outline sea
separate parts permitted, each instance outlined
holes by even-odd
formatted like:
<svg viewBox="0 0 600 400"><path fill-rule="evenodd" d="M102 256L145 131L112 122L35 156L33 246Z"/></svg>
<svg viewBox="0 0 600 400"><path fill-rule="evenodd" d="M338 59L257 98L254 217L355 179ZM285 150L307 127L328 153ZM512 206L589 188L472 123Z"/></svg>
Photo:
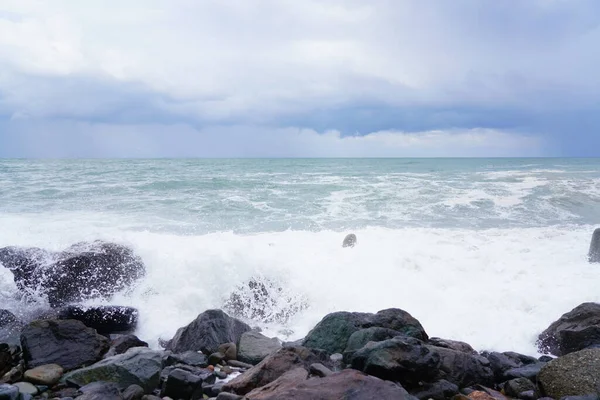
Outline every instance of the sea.
<svg viewBox="0 0 600 400"><path fill-rule="evenodd" d="M254 279L270 284L269 300L248 296L249 305L272 316L291 307L297 311L284 320L248 320L266 334L287 341L299 340L327 314L336 311L374 312L388 308L403 308L419 320L429 335L468 342L477 350L516 351L536 356L536 338L549 324L582 302L600 301L600 265L588 264L587 255L593 230L600 225L600 159L477 159L138 159L0 160L0 246L32 246L58 251L80 241L104 240L128 245L143 259L148 273L131 291L95 303L134 306L141 312L137 335L155 347L207 309L224 307L230 297ZM32 303L20 300L10 271L0 267L0 301L3 307L25 317L33 307L44 307L44 298ZM356 247L341 247L345 235L353 232L358 238Z"/></svg>

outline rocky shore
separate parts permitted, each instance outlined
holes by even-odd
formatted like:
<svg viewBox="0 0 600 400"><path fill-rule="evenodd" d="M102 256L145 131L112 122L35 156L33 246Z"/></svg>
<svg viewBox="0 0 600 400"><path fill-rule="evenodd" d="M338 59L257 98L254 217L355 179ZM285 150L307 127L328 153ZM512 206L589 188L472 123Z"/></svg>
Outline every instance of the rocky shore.
<svg viewBox="0 0 600 400"><path fill-rule="evenodd" d="M242 320L218 309L206 310L157 349L150 349L147 343L134 335L138 317L138 311L127 306L83 307L76 303L91 296L108 296L144 275L143 264L130 250L117 245L96 242L88 246L72 248L41 261L39 249L0 248L0 263L14 272L15 281L25 289L35 284L47 293L53 308L29 321L21 321L8 310L0 310L0 399L23 399L140 400L213 398L218 400L341 399L351 400L384 399L484 400L489 399L600 399L600 304L584 303L562 316L539 335L537 344L543 356L537 358L509 351L501 352L479 351L466 343L429 335L419 321L408 312L395 307L374 313L338 312L327 315L300 341L286 342L265 336ZM87 279L65 280L62 275L76 274L87 270ZM47 272L41 279L40 268Z"/></svg>

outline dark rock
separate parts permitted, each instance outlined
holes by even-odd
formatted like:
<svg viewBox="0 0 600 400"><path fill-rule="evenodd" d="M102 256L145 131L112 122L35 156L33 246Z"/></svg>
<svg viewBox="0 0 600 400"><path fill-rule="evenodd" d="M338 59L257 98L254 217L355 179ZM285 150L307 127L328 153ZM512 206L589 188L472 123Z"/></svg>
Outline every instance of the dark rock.
<svg viewBox="0 0 600 400"><path fill-rule="evenodd" d="M589 395L575 396L567 396L562 398L561 400L596 400L600 399L599 395L597 394L587 394Z"/></svg>
<svg viewBox="0 0 600 400"><path fill-rule="evenodd" d="M354 247L357 243L357 238L355 234L349 234L344 238L342 247L346 248L347 247Z"/></svg>
<svg viewBox="0 0 600 400"><path fill-rule="evenodd" d="M325 377L330 375L333 373L331 370L320 363L310 364L309 370L310 374L314 376L321 377Z"/></svg>
<svg viewBox="0 0 600 400"><path fill-rule="evenodd" d="M92 364L100 359L109 348L108 339L98 334L92 329L85 326L82 322L73 320L39 320L28 324L21 332L21 343L23 350L23 357L28 368L49 364L58 364L66 371Z"/></svg>
<svg viewBox="0 0 600 400"><path fill-rule="evenodd" d="M23 326L23 325L13 313L7 310L2 309L0 312L0 343L4 343L14 345L19 345L19 340L20 332Z"/></svg>
<svg viewBox="0 0 600 400"><path fill-rule="evenodd" d="M219 396L217 395L222 392L222 389L223 383L219 383L211 385L205 385L203 382L203 390L204 394L210 398Z"/></svg>
<svg viewBox="0 0 600 400"><path fill-rule="evenodd" d="M187 326L179 329L174 337L169 344L168 349L176 353L188 351L201 351L205 354L211 354L217 351L220 344L225 343L238 343L243 333L251 330L250 326L236 319L230 317L221 310L208 310L201 314L191 323Z"/></svg>
<svg viewBox="0 0 600 400"><path fill-rule="evenodd" d="M64 372L63 368L59 365L55 364L50 364L46 365L42 365L26 371L24 375L25 379L29 382L39 385L53 386L59 381L62 376Z"/></svg>
<svg viewBox="0 0 600 400"><path fill-rule="evenodd" d="M138 347L148 347L148 343L141 340L136 336L131 334L119 336L111 341L109 351L105 354L105 358L124 353L131 348Z"/></svg>
<svg viewBox="0 0 600 400"><path fill-rule="evenodd" d="M255 277L235 289L224 304L222 308L235 317L270 323L274 322L285 323L289 322L290 318L297 314L308 307L308 303L305 297L301 295L290 294L288 289L270 279L262 277Z"/></svg>
<svg viewBox="0 0 600 400"><path fill-rule="evenodd" d="M187 352L176 354L172 354L168 355L164 365L168 366L178 364L183 364L196 367L205 368L209 366L207 358L204 354L193 351L187 351Z"/></svg>
<svg viewBox="0 0 600 400"><path fill-rule="evenodd" d="M430 399L437 400L444 400L452 397L459 393L459 387L445 380L441 380L433 383L427 383L412 392L411 395L412 395L420 400L426 400Z"/></svg>
<svg viewBox="0 0 600 400"><path fill-rule="evenodd" d="M152 395L146 395L142 397L142 400L164 400L160 398L160 397Z"/></svg>
<svg viewBox="0 0 600 400"><path fill-rule="evenodd" d="M493 382L493 374L486 359L480 356L475 356L454 350L427 345L417 339L406 337L398 337L377 343L371 342L353 355L351 362L352 367L379 378L399 382L406 388L412 390L418 388L421 382L434 382L441 379L446 380L461 387L465 387L475 383L487 384Z"/></svg>
<svg viewBox="0 0 600 400"><path fill-rule="evenodd" d="M78 302L94 298L108 298L118 292L128 288L145 274L145 268L140 258L135 255L131 249L118 244L96 241L89 243L78 243L59 253L52 253L40 249L30 248L7 247L0 249L0 262L13 273L15 282L18 288L25 292L35 292L47 295L51 307L58 307L69 303Z"/></svg>
<svg viewBox="0 0 600 400"><path fill-rule="evenodd" d="M519 393L516 397L523 400L537 400L538 398L537 391L535 390L529 390L527 391L526 391Z"/></svg>
<svg viewBox="0 0 600 400"><path fill-rule="evenodd" d="M512 397L519 398L521 393L532 390L534 391L536 390L536 386L533 382L528 379L524 378L517 378L508 381L504 383L503 387L504 391L507 395Z"/></svg>
<svg viewBox="0 0 600 400"><path fill-rule="evenodd" d="M124 400L141 400L144 395L144 390L141 386L137 385L131 385L122 393Z"/></svg>
<svg viewBox="0 0 600 400"><path fill-rule="evenodd" d="M277 351L282 348L280 342L275 338L271 339L253 330L252 331L246 332L242 334L239 344L239 348L237 357L240 361L255 365L257 364L269 355Z"/></svg>
<svg viewBox="0 0 600 400"><path fill-rule="evenodd" d="M243 369L249 369L253 367L253 365L245 363L240 361L235 360L231 360L227 362L228 365L232 367L235 367Z"/></svg>
<svg viewBox="0 0 600 400"><path fill-rule="evenodd" d="M559 356L584 349L594 345L600 344L600 304L596 303L583 303L571 311L563 315L560 319L553 323L543 332L539 336L537 344L541 352L548 353Z"/></svg>
<svg viewBox="0 0 600 400"><path fill-rule="evenodd" d="M163 385L161 392L161 396L165 397L166 396L176 399L196 400L203 398L202 381L201 377L195 375L187 371L180 369L175 369L169 373Z"/></svg>
<svg viewBox="0 0 600 400"><path fill-rule="evenodd" d="M512 359L525 365L535 364L539 362L539 360L534 357L530 356L529 356L515 352L505 352L501 354L503 354Z"/></svg>
<svg viewBox="0 0 600 400"><path fill-rule="evenodd" d="M313 378L306 380L301 379L304 373L302 369L296 369L268 385L257 389L247 394L245 398L249 400L302 400L306 399L317 400L342 399L347 400L393 400L414 399L400 386L391 382L387 382L351 369L336 373L323 378Z"/></svg>
<svg viewBox="0 0 600 400"><path fill-rule="evenodd" d="M587 395L591 393L597 393L600 387L600 349L587 349L560 357L546 364L539 373L537 382L542 394L557 399L568 396L578 396Z"/></svg>
<svg viewBox="0 0 600 400"><path fill-rule="evenodd" d="M236 360L237 358L237 347L235 343L226 343L219 345L218 350L218 352L224 355L223 359L226 361L232 360Z"/></svg>
<svg viewBox="0 0 600 400"><path fill-rule="evenodd" d="M222 363L225 357L225 355L219 352L217 352L209 355L208 359L208 363L211 365L217 365Z"/></svg>
<svg viewBox="0 0 600 400"><path fill-rule="evenodd" d="M233 392L240 395L245 395L256 388L264 386L274 381L288 371L297 367L301 367L308 371L311 364L318 363L327 364L327 357L322 354L303 347L285 347L266 358L261 362L241 375L224 385L223 391L228 392Z"/></svg>
<svg viewBox="0 0 600 400"><path fill-rule="evenodd" d="M103 306L87 307L71 305L60 308L57 312L57 319L72 319L81 321L87 326L91 328L96 329L98 333L105 334L132 331L136 328L138 317L138 312L135 308L120 306Z"/></svg>
<svg viewBox="0 0 600 400"><path fill-rule="evenodd" d="M13 355L11 354L10 347L3 343L0 347L0 376L2 376L6 373L11 370L14 364L13 359Z"/></svg>
<svg viewBox="0 0 600 400"><path fill-rule="evenodd" d="M344 358L347 363L352 355L363 347L369 342L379 342L403 335L400 332L386 328L378 327L369 327L371 328L362 329L355 332L349 337L344 353Z"/></svg>
<svg viewBox="0 0 600 400"><path fill-rule="evenodd" d="M487 358L490 363L490 367L493 371L496 382L501 382L505 381L505 372L511 369L519 368L519 367L523 366L523 363L508 356L502 353L495 352L482 354Z"/></svg>
<svg viewBox="0 0 600 400"><path fill-rule="evenodd" d="M428 344L438 347L447 348L453 350L462 352L473 355L479 354L467 343L459 341L444 339L435 337L430 339L429 337Z"/></svg>
<svg viewBox="0 0 600 400"><path fill-rule="evenodd" d="M220 392L216 398L216 400L242 400L243 398L243 396L236 395L231 393L224 392Z"/></svg>
<svg viewBox="0 0 600 400"><path fill-rule="evenodd" d="M121 389L125 389L131 385L138 385L142 387L146 393L149 393L158 386L160 374L162 367L162 352L155 351L141 347L129 349L126 353L107 358L89 367L70 372L63 377L64 381L76 386L83 386L92 382L99 381L113 382Z"/></svg>
<svg viewBox="0 0 600 400"><path fill-rule="evenodd" d="M84 395L76 397L79 400L123 400L118 387L114 383L104 382L94 382L80 388L79 391Z"/></svg>
<svg viewBox="0 0 600 400"><path fill-rule="evenodd" d="M546 365L546 363L538 363L534 364L526 365L525 366L508 370L504 374L504 380L507 380L519 378L524 378L529 379L535 381L542 367Z"/></svg>
<svg viewBox="0 0 600 400"><path fill-rule="evenodd" d="M19 393L18 389L14 386L6 384L0 384L0 400L17 400L19 397Z"/></svg>
<svg viewBox="0 0 600 400"><path fill-rule="evenodd" d="M338 312L325 316L305 338L303 345L310 348L323 349L331 354L336 353L341 353L346 349L350 337L356 332L362 329L374 327L384 328L396 331L404 335L413 337L426 341L428 337L420 323L408 313L399 309L387 309L382 310L375 314L365 313Z"/></svg>
<svg viewBox="0 0 600 400"><path fill-rule="evenodd" d="M0 378L0 383L14 383L22 380L25 369L24 368L24 362L22 361L12 368L7 372Z"/></svg>
<svg viewBox="0 0 600 400"><path fill-rule="evenodd" d="M71 387L67 387L61 386L63 387L58 387L49 393L49 398L57 398L61 399L70 398L74 398L80 395L82 393L76 388Z"/></svg>
<svg viewBox="0 0 600 400"><path fill-rule="evenodd" d="M600 263L600 228L599 228L594 231L591 242L590 247L588 254L588 259L590 263Z"/></svg>
<svg viewBox="0 0 600 400"><path fill-rule="evenodd" d="M543 362L546 363L552 361L554 358L550 356L544 355L542 357L541 355L538 359L539 362Z"/></svg>
<svg viewBox="0 0 600 400"><path fill-rule="evenodd" d="M222 379L226 379L228 375L228 374L222 371L215 371L214 374L215 374L217 378Z"/></svg>

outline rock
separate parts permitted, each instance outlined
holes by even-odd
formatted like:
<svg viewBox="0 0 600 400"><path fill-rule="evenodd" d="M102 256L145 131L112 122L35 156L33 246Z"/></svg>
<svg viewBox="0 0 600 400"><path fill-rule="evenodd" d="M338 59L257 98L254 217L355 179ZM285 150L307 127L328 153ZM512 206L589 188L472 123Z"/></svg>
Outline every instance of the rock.
<svg viewBox="0 0 600 400"><path fill-rule="evenodd" d="M359 350L369 342L378 342L393 338L394 337L403 335L400 332L382 327L369 327L371 328L362 329L355 332L350 336L347 342L346 348L344 351L344 358L347 362L357 350Z"/></svg>
<svg viewBox="0 0 600 400"><path fill-rule="evenodd" d="M330 375L333 373L331 370L320 363L310 364L309 370L310 374L314 376L320 377L322 378Z"/></svg>
<svg viewBox="0 0 600 400"><path fill-rule="evenodd" d="M24 374L24 378L29 382L38 385L54 386L58 382L62 376L64 372L63 368L59 365L55 364L50 364L46 365L42 365L26 371Z"/></svg>
<svg viewBox="0 0 600 400"><path fill-rule="evenodd" d="M533 382L528 379L524 378L517 378L507 381L503 386L504 392L511 397L520 398L520 394L524 392L531 391L536 391L536 386Z"/></svg>
<svg viewBox="0 0 600 400"><path fill-rule="evenodd" d="M0 380L0 383L12 383L17 382L22 380L24 371L24 363L22 360L19 364L11 369L2 376Z"/></svg>
<svg viewBox="0 0 600 400"><path fill-rule="evenodd" d="M538 375L542 368L547 363L538 363L534 364L526 365L525 366L508 370L504 374L504 380L508 380L518 378L524 378L529 379L535 381Z"/></svg>
<svg viewBox="0 0 600 400"><path fill-rule="evenodd" d="M410 394L412 395L420 400L427 400L431 399L436 400L444 400L450 398L459 393L459 387L445 380L441 380L433 383L427 383L425 384L417 390L414 391Z"/></svg>
<svg viewBox="0 0 600 400"><path fill-rule="evenodd" d="M583 303L571 311L565 314L558 320L553 323L543 332L539 336L537 344L541 352L560 356L584 349L594 345L600 345L600 304L596 303Z"/></svg>
<svg viewBox="0 0 600 400"><path fill-rule="evenodd" d="M0 327L4 327L4 326L13 324L19 321L17 318L13 313L9 311L4 309L0 309Z"/></svg>
<svg viewBox="0 0 600 400"><path fill-rule="evenodd" d="M33 291L46 295L51 306L57 307L94 298L107 298L120 291L127 289L145 274L145 269L141 259L134 254L132 250L120 244L97 241L89 243L77 243L59 254L33 248L7 247L0 249L0 262L13 273L15 282L18 288L24 292Z"/></svg>
<svg viewBox="0 0 600 400"><path fill-rule="evenodd" d="M13 345L19 345L19 340L20 330L22 329L23 325L13 313L7 310L0 309L0 343L5 343Z"/></svg>
<svg viewBox="0 0 600 400"><path fill-rule="evenodd" d="M28 382L18 382L13 384L13 386L17 387L19 389L19 393L26 394L35 395L38 393L38 389L32 384Z"/></svg>
<svg viewBox="0 0 600 400"><path fill-rule="evenodd" d="M285 347L277 352L269 356L257 365L230 381L223 387L223 391L228 392L233 392L239 395L245 395L256 388L264 386L274 381L284 374L295 367L303 367L307 372L311 364L318 363L327 364L327 357L322 354L317 353L307 348L301 347Z"/></svg>
<svg viewBox="0 0 600 400"><path fill-rule="evenodd" d="M203 398L202 382L201 378L187 371L180 369L175 369L169 373L163 385L161 392L161 396L168 396L177 399L195 400Z"/></svg>
<svg viewBox="0 0 600 400"><path fill-rule="evenodd" d="M421 340L427 340L428 337L420 323L408 313L399 309L387 309L382 310L375 314L365 313L335 312L324 317L309 333L303 342L303 346L311 348L322 349L330 353L342 353L347 347L348 341L353 334L359 330L374 327L384 328L397 331L401 334L417 338Z"/></svg>
<svg viewBox="0 0 600 400"><path fill-rule="evenodd" d="M158 386L162 365L162 361L163 353L141 347L129 349L126 353L107 358L89 367L70 372L63 377L63 381L76 386L82 386L100 380L114 383L121 389L125 389L131 385L138 385L142 387L146 393L149 393Z"/></svg>
<svg viewBox="0 0 600 400"><path fill-rule="evenodd" d="M122 394L124 400L141 400L144 395L144 390L141 386L137 385L131 385L125 389Z"/></svg>
<svg viewBox="0 0 600 400"><path fill-rule="evenodd" d="M21 343L23 350L23 357L29 369L48 364L58 364L66 371L92 364L100 359L109 348L108 339L98 334L92 329L85 326L82 322L73 320L40 320L29 323L21 332Z"/></svg>
<svg viewBox="0 0 600 400"><path fill-rule="evenodd" d="M232 360L236 360L237 358L237 347L235 343L225 343L218 346L218 352L224 355L223 359L226 361Z"/></svg>
<svg viewBox="0 0 600 400"><path fill-rule="evenodd" d="M0 384L0 400L17 400L19 397L19 391L17 387L11 385L5 384Z"/></svg>
<svg viewBox="0 0 600 400"><path fill-rule="evenodd" d="M563 356L548 363L542 368L538 376L538 384L543 395L558 399L568 396L580 396L587 395L591 393L598 393L600 386L600 349L586 349Z"/></svg>
<svg viewBox="0 0 600 400"><path fill-rule="evenodd" d="M357 243L357 238L355 234L349 234L344 238L343 242L342 247L346 248L347 247L354 247Z"/></svg>
<svg viewBox="0 0 600 400"><path fill-rule="evenodd" d="M308 302L304 295L291 293L289 289L285 288L280 284L270 279L263 277L254 277L247 282L238 286L230 295L222 308L232 315L241 318L269 323L275 322L284 324L289 322L290 318L297 314L308 307Z"/></svg>
<svg viewBox="0 0 600 400"><path fill-rule="evenodd" d="M561 399L562 400L599 400L600 398L598 394L587 394L589 395L577 396L567 396Z"/></svg>
<svg viewBox="0 0 600 400"><path fill-rule="evenodd" d="M188 351L201 351L205 354L211 354L218 351L219 345L223 343L238 343L243 333L251 330L250 326L236 319L230 317L221 310L208 310L201 314L191 323L187 326L179 329L174 337L169 344L168 349L176 353Z"/></svg>
<svg viewBox="0 0 600 400"><path fill-rule="evenodd" d="M588 259L590 263L600 263L600 228L599 228L594 231L592 238L588 255Z"/></svg>
<svg viewBox="0 0 600 400"><path fill-rule="evenodd" d="M281 349L282 347L278 339L274 338L272 339L267 337L256 331L252 330L244 333L241 335L237 357L240 361L255 365L257 364L269 355Z"/></svg>
<svg viewBox="0 0 600 400"><path fill-rule="evenodd" d="M385 380L389 380L401 383L404 387L410 390L417 389L421 382L433 382L443 379L461 387L466 387L474 383L489 384L493 382L493 373L488 362L484 357L472 355L454 350L427 345L417 339L406 336L401 336L381 342L371 342L355 353L351 360L351 367Z"/></svg>
<svg viewBox="0 0 600 400"><path fill-rule="evenodd" d="M438 347L447 348L453 350L462 352L473 355L479 354L467 343L459 341L438 338L435 337L428 340L428 344Z"/></svg>
<svg viewBox="0 0 600 400"><path fill-rule="evenodd" d="M183 364L196 367L205 368L209 366L207 358L204 354L193 351L187 351L187 352L176 354L172 354L168 355L164 365L168 366L178 364Z"/></svg>
<svg viewBox="0 0 600 400"><path fill-rule="evenodd" d="M102 382L94 382L80 388L79 390L83 395L77 397L77 400L123 400L118 387L114 383Z"/></svg>
<svg viewBox="0 0 600 400"><path fill-rule="evenodd" d="M235 360L231 360L227 362L228 365L232 367L235 367L243 369L249 369L253 367L253 365L245 363L240 361Z"/></svg>
<svg viewBox="0 0 600 400"><path fill-rule="evenodd" d="M225 357L225 355L219 352L217 352L209 355L208 359L208 363L211 365L218 365L222 363Z"/></svg>
<svg viewBox="0 0 600 400"><path fill-rule="evenodd" d="M474 391L467 395L466 398L472 400L500 400L495 398L495 397L484 391ZM453 397L456 398L456 397L457 396Z"/></svg>
<svg viewBox="0 0 600 400"><path fill-rule="evenodd" d="M537 400L538 398L537 391L535 390L527 390L529 391L522 392L517 395L517 398L524 400Z"/></svg>
<svg viewBox="0 0 600 400"><path fill-rule="evenodd" d="M103 306L87 307L71 305L60 308L57 312L57 319L72 319L81 321L87 326L96 330L102 334L108 334L122 332L132 331L136 328L138 319L138 312L135 308L120 306Z"/></svg>
<svg viewBox="0 0 600 400"><path fill-rule="evenodd" d="M249 400L277 400L281 399L292 400L302 400L306 399L317 400L341 399L348 400L393 400L414 399L400 386L391 382L387 382L351 369L336 373L324 378L313 378L306 380L301 379L304 373L302 369L297 369L289 372L276 381L264 387L259 388L247 394L245 398Z"/></svg>
<svg viewBox="0 0 600 400"><path fill-rule="evenodd" d="M515 352L505 352L501 354L503 354L512 359L523 364L524 365L528 365L535 364L539 362L539 360L534 357L522 354Z"/></svg>
<svg viewBox="0 0 600 400"><path fill-rule="evenodd" d="M486 357L490 363L490 367L493 371L496 382L502 382L506 381L505 376L505 372L511 369L515 369L523 366L522 362L514 359L502 353L494 352L489 353L484 353L484 357Z"/></svg>
<svg viewBox="0 0 600 400"><path fill-rule="evenodd" d="M6 344L0 344L0 376L2 376L13 368L13 355L11 354L10 347Z"/></svg>
<svg viewBox="0 0 600 400"><path fill-rule="evenodd" d="M134 335L129 334L119 336L111 341L109 351L105 354L105 358L124 353L131 348L138 347L148 347L148 343L144 342Z"/></svg>
<svg viewBox="0 0 600 400"><path fill-rule="evenodd" d="M218 400L241 400L244 398L241 396L230 393L222 392L218 394L219 395L215 398Z"/></svg>

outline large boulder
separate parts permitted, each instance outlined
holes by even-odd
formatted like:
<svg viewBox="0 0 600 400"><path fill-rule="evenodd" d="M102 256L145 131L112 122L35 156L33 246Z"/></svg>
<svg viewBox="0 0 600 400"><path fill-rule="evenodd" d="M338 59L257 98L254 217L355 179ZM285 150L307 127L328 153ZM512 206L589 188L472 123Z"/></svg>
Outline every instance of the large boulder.
<svg viewBox="0 0 600 400"><path fill-rule="evenodd" d="M126 353L107 358L88 367L76 370L64 375L63 380L69 384L80 387L98 381L111 382L116 384L122 391L131 385L138 385L142 387L146 393L150 393L159 385L160 375L162 368L162 361L164 354L160 351L156 351L141 347L129 349Z"/></svg>
<svg viewBox="0 0 600 400"><path fill-rule="evenodd" d="M135 308L123 306L97 306L89 307L72 305L59 308L56 312L56 319L72 319L81 321L87 326L96 330L102 334L109 334L123 332L127 332L135 330L138 320L138 312Z"/></svg>
<svg viewBox="0 0 600 400"><path fill-rule="evenodd" d="M239 349L237 355L238 360L247 363L254 365L258 364L266 357L282 348L281 344L277 338L269 338L254 330L242 334L239 344Z"/></svg>
<svg viewBox="0 0 600 400"><path fill-rule="evenodd" d="M432 383L442 379L461 387L466 387L473 384L493 384L493 373L486 358L459 351L427 345L415 338L404 336L394 338L380 342L371 342L355 353L350 360L352 367L379 378L399 382L406 388L411 390L416 389L423 383Z"/></svg>
<svg viewBox="0 0 600 400"><path fill-rule="evenodd" d="M32 322L23 328L21 335L21 344L23 351L23 357L28 368L49 364L58 364L66 371L92 364L101 359L103 354L109 349L109 342L107 338L98 334L95 330L87 327L81 321L71 320L39 320Z"/></svg>
<svg viewBox="0 0 600 400"><path fill-rule="evenodd" d="M5 267L11 270L18 288L27 293L35 293L47 296L49 302L52 307L57 307L94 298L109 298L114 294L130 287L145 274L145 268L140 258L134 254L132 250L120 244L96 241L89 243L78 243L59 253L55 253L35 248L7 247L0 249L0 263Z"/></svg>
<svg viewBox="0 0 600 400"><path fill-rule="evenodd" d="M572 353L556 359L544 366L538 376L538 384L543 395L557 399L569 396L581 396L591 394L600 394L600 348L594 348Z"/></svg>
<svg viewBox="0 0 600 400"><path fill-rule="evenodd" d="M341 353L346 349L349 340L352 335L359 330L374 327L384 328L396 331L401 334L423 340L427 340L428 336L419 322L406 311L399 309L388 309L382 310L375 314L370 313L342 312L335 312L324 317L308 334L304 340L303 346L311 348L322 349L332 354L337 353Z"/></svg>
<svg viewBox="0 0 600 400"><path fill-rule="evenodd" d="M307 348L298 346L296 347L285 347L266 358L257 365L247 371L226 384L223 388L224 391L231 392L241 395L245 395L256 388L264 386L274 381L290 370L300 367L308 371L311 365L316 363L329 364L328 358L325 354L316 352Z"/></svg>
<svg viewBox="0 0 600 400"><path fill-rule="evenodd" d="M249 400L277 400L281 399L292 400L302 400L306 399L317 400L341 399L350 400L393 400L414 399L399 385L370 376L355 370L347 370L332 374L326 377L306 379L306 370L299 368L288 372L270 384L248 393L245 398Z"/></svg>
<svg viewBox="0 0 600 400"><path fill-rule="evenodd" d="M543 332L539 336L537 344L541 352L553 354L559 356L584 349L591 346L600 345L600 304L588 302L580 305L564 315L558 320L553 323Z"/></svg>
<svg viewBox="0 0 600 400"><path fill-rule="evenodd" d="M167 345L167 349L177 353L181 353L187 351L201 351L205 354L211 354L217 352L220 345L224 343L239 343L242 334L251 330L250 326L243 322L229 316L221 310L207 310L198 316L195 320L185 327L179 329L172 340Z"/></svg>
<svg viewBox="0 0 600 400"><path fill-rule="evenodd" d="M588 259L590 263L600 263L600 228L597 228L594 232L592 238L588 255Z"/></svg>

